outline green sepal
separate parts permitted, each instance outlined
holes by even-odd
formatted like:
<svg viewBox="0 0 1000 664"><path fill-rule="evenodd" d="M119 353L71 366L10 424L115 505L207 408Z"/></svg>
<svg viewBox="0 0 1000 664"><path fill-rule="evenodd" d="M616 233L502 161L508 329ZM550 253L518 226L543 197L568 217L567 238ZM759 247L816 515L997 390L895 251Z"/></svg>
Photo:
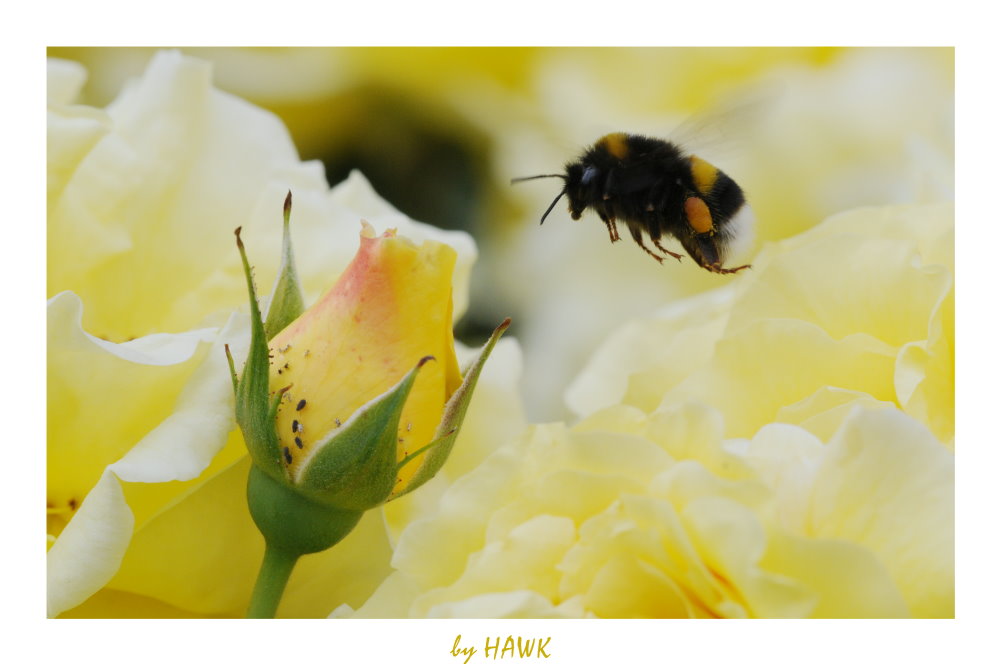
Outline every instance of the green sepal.
<svg viewBox="0 0 1000 664"><path fill-rule="evenodd" d="M283 396L292 387L291 383L277 391L271 398L268 414L268 419L272 422L276 420L278 410Z"/></svg>
<svg viewBox="0 0 1000 664"><path fill-rule="evenodd" d="M290 235L290 218L292 195L289 190L284 203L284 219L281 266L271 296L264 328L268 342L305 311L304 299L295 264Z"/></svg>
<svg viewBox="0 0 1000 664"><path fill-rule="evenodd" d="M342 426L335 429L316 445L315 451L306 462L293 482L296 487L323 502L343 509L366 510L383 503L389 496L396 483L398 430L400 417L420 367L433 357L424 358L391 389L366 404L353 414Z"/></svg>
<svg viewBox="0 0 1000 664"><path fill-rule="evenodd" d="M250 303L251 342L244 368L236 386L236 419L243 433L248 450L254 463L275 478L283 476L283 471L280 455L278 438L274 418L270 416L269 389L269 352L250 267L240 235L241 228L236 228L236 234L238 247L248 288Z"/></svg>
<svg viewBox="0 0 1000 664"><path fill-rule="evenodd" d="M421 464L404 489L389 499L393 500L414 490L433 478L443 466L450 454L459 433L480 373L493 348L510 324L511 320L507 318L497 327L476 358L467 370L459 387L452 395L447 404L441 421L436 430L431 443L416 453L410 455L398 464L397 469L414 459L419 458Z"/></svg>
<svg viewBox="0 0 1000 664"><path fill-rule="evenodd" d="M234 394L238 394L238 388L239 378L236 372L235 367L234 359L228 344L224 344L224 348L231 377L234 393Z"/></svg>
<svg viewBox="0 0 1000 664"><path fill-rule="evenodd" d="M284 481L275 478L253 465L250 470L247 488L248 503L253 520L263 535L268 546L297 555L319 552L339 543L356 525L365 511L341 509L315 500L292 487Z"/></svg>

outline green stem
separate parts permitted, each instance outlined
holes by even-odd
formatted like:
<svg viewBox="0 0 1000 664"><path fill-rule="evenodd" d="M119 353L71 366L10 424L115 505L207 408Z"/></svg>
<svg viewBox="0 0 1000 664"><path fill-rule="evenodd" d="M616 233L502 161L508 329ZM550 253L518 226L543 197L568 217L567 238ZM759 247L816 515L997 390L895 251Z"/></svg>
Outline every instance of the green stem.
<svg viewBox="0 0 1000 664"><path fill-rule="evenodd" d="M251 599L246 618L273 618L291 573L300 555L267 545L261 567Z"/></svg>

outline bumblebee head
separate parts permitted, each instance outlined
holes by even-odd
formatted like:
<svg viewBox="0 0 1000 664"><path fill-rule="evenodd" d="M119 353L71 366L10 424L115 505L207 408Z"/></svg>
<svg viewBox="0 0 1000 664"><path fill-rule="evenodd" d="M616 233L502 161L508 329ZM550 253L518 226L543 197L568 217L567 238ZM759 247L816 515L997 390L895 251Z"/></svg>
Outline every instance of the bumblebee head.
<svg viewBox="0 0 1000 664"><path fill-rule="evenodd" d="M554 177L564 179L564 187L549 206L542 216L539 224L543 224L545 219L555 206L562 196L567 194L569 190L569 176L562 174L544 174L542 175L530 176L511 179L511 185L520 182L544 178L549 178ZM574 219L579 218L579 214L574 212ZM580 211L582 212L582 207Z"/></svg>
<svg viewBox="0 0 1000 664"><path fill-rule="evenodd" d="M579 162L575 162L566 165L565 192L569 200L569 210L573 220L579 220L587 207L589 198L589 191L595 179L596 170L591 166L585 166Z"/></svg>

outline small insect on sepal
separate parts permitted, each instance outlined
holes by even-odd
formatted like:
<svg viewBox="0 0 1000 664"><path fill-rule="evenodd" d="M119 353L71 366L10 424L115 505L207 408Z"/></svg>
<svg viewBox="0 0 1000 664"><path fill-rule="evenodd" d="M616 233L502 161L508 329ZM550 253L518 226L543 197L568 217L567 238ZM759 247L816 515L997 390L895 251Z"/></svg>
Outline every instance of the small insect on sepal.
<svg viewBox="0 0 1000 664"><path fill-rule="evenodd" d="M673 236L700 267L717 274L731 274L751 267L747 264L730 268L722 267L727 257L744 249L752 236L753 216L742 190L730 177L706 161L685 153L672 142L617 131L602 137L576 160L565 164L565 173L513 178L511 184L542 178L561 178L565 185L541 217L541 224L563 196L567 196L570 216L577 221L587 209L595 211L606 226L612 243L619 241L618 222L624 223L636 244L661 264L667 255L681 261L682 255L667 249L661 244L661 238ZM646 245L644 235L648 237L654 248Z"/></svg>

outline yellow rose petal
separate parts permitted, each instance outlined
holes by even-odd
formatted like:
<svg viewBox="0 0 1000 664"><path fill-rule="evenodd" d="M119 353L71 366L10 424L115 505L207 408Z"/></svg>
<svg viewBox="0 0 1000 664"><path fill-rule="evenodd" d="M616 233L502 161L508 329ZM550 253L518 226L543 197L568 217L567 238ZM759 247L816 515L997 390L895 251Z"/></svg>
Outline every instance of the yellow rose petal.
<svg viewBox="0 0 1000 664"><path fill-rule="evenodd" d="M47 102L49 106L71 104L76 99L86 80L87 73L84 67L76 62L50 57L47 61Z"/></svg>
<svg viewBox="0 0 1000 664"><path fill-rule="evenodd" d="M161 619L176 618L183 619L204 618L205 616L176 608L149 597L103 588L83 603L61 614L60 618L73 619L105 619L112 617L135 619Z"/></svg>
<svg viewBox="0 0 1000 664"><path fill-rule="evenodd" d="M834 236L820 238L775 257L736 303L729 324L729 334L735 333L741 326L762 319L793 319L814 323L837 341L854 334L865 333L894 347L926 336L928 316L951 284L951 277L939 266L921 266L914 242L851 235L845 232Z"/></svg>
<svg viewBox="0 0 1000 664"><path fill-rule="evenodd" d="M528 590L515 590L501 593L486 593L461 600L437 604L427 613L426 618L486 618L505 619L528 618L584 618L578 604L567 604L560 606L554 606L551 600L536 592ZM531 637L524 636L524 648L527 649L527 642ZM506 647L506 638L500 648ZM533 654L536 646L532 645Z"/></svg>
<svg viewBox="0 0 1000 664"><path fill-rule="evenodd" d="M698 498L685 506L682 515L687 531L702 563L708 571L718 596L716 605L709 604L721 617L734 617L733 610L746 611L748 617L806 617L816 602L812 593L781 574L771 573L760 568L759 564L767 545L766 533L758 517L746 507L735 501L714 495Z"/></svg>
<svg viewBox="0 0 1000 664"><path fill-rule="evenodd" d="M108 465L117 461L150 432L150 425L168 418L183 387L191 380L217 335L216 330L200 330L178 335L159 335L117 345L92 337L80 327L83 305L75 294L63 293L49 301L48 338L48 439L47 494L50 532L57 534ZM162 479L188 479L201 471L225 439L227 410L208 404L188 404L209 417L221 417L223 423L188 439L160 444L158 455L185 468L179 475L164 467L152 468ZM221 382L214 385L224 407L231 398L231 386ZM203 449L206 440L211 447Z"/></svg>
<svg viewBox="0 0 1000 664"><path fill-rule="evenodd" d="M47 555L47 611L50 618L77 605L104 586L118 569L132 534L134 519L125 501L118 481L110 471L105 471L96 485L87 495L73 519L52 545Z"/></svg>
<svg viewBox="0 0 1000 664"><path fill-rule="evenodd" d="M648 412L658 405L664 393L678 384L683 378L709 361L716 342L725 329L729 308L737 291L734 286L726 286L666 308L657 317L625 324L592 354L586 370L577 377L567 390L566 402L577 415L586 415L616 403L634 405Z"/></svg>
<svg viewBox="0 0 1000 664"><path fill-rule="evenodd" d="M237 617L244 615L263 552L263 542L245 507L246 481L250 458L245 457L192 490L174 505L137 529L119 572L108 586L113 589L156 598L180 609L206 615ZM278 613L278 617L313 617L327 614L342 603L361 605L388 572L389 547L377 513L372 513L362 520L350 536L339 545L319 554L303 557L292 577Z"/></svg>
<svg viewBox="0 0 1000 664"><path fill-rule="evenodd" d="M897 397L906 412L924 423L943 442L953 446L955 426L954 400L955 388L955 350L954 293L953 288L937 307L929 325L930 329L927 342L913 342L904 346L897 357L896 372L896 385Z"/></svg>
<svg viewBox="0 0 1000 664"><path fill-rule="evenodd" d="M773 420L782 406L800 401L827 385L863 391L880 400L892 400L894 395L893 379L894 353L891 347L865 334L853 334L840 340L834 340L823 330L812 323L788 319L762 319L746 326L737 334L720 341L710 368L694 374L665 396L672 401L699 399L713 405L725 414L726 434L730 436L751 436L761 426Z"/></svg>
<svg viewBox="0 0 1000 664"><path fill-rule="evenodd" d="M620 552L611 556L595 575L586 592L585 605L599 617L606 618L678 618L689 617L689 611L686 603L675 583L661 570L624 552Z"/></svg>
<svg viewBox="0 0 1000 664"><path fill-rule="evenodd" d="M800 425L822 440L828 440L839 428L847 415L857 407L872 409L896 407L892 402L878 400L867 394L860 391L829 386L824 386L804 399L780 408L775 417L775 421ZM898 382L898 367L896 377Z"/></svg>
<svg viewBox="0 0 1000 664"><path fill-rule="evenodd" d="M510 578L518 578L518 588L532 590L545 597L554 598L558 596L558 580L550 571L563 556L575 537L575 527L570 519L541 515L514 528L506 537L489 543L479 552L470 557L468 565L459 579L447 588L432 591L414 601L414 611L419 615L438 604L504 590Z"/></svg>
<svg viewBox="0 0 1000 664"><path fill-rule="evenodd" d="M768 539L768 548L760 562L762 568L796 581L809 591L815 602L807 616L813 618L894 618L911 617L901 594L886 569L871 551L854 543L833 539L817 540L791 536L778 532L771 532Z"/></svg>
<svg viewBox="0 0 1000 664"><path fill-rule="evenodd" d="M898 411L856 411L829 444L830 450L818 471L807 518L807 532L813 536L845 539L859 543L873 551L889 571L915 617L953 617L954 610L954 457L928 430Z"/></svg>

